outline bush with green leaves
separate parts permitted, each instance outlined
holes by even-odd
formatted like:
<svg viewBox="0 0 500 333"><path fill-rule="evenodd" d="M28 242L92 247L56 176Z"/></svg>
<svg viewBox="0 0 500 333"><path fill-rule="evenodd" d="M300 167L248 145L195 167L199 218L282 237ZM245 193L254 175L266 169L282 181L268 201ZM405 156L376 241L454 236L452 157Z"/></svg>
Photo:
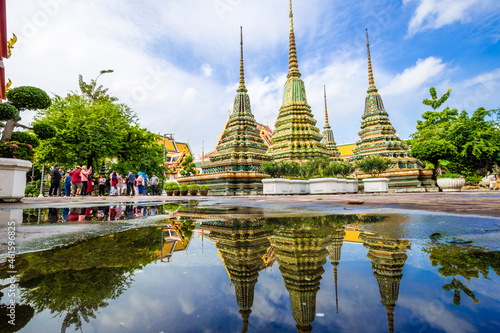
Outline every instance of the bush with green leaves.
<svg viewBox="0 0 500 333"><path fill-rule="evenodd" d="M453 173L449 173L447 174L438 175L435 177L439 179L442 178L460 178L460 176L462 175Z"/></svg>
<svg viewBox="0 0 500 333"><path fill-rule="evenodd" d="M6 103L2 103L1 105L0 103L0 121L4 121L14 119L18 119L19 117L19 110L14 106L10 104Z"/></svg>
<svg viewBox="0 0 500 333"><path fill-rule="evenodd" d="M206 184L205 185L201 185L199 186L200 190L208 190L210 186L211 185Z"/></svg>
<svg viewBox="0 0 500 333"><path fill-rule="evenodd" d="M183 182L180 186L180 190L183 191L188 191L189 187L188 188L188 184L184 183Z"/></svg>
<svg viewBox="0 0 500 333"><path fill-rule="evenodd" d="M164 184L164 190L169 191L179 190L179 184L176 182L168 182Z"/></svg>
<svg viewBox="0 0 500 333"><path fill-rule="evenodd" d="M195 183L196 184L189 184L188 187L189 190L197 190L199 186L199 185Z"/></svg>
<svg viewBox="0 0 500 333"><path fill-rule="evenodd" d="M179 173L183 176L185 176L187 177L197 173L196 166L196 165L193 161L193 157L191 156L186 156L181 164L182 168Z"/></svg>
<svg viewBox="0 0 500 333"><path fill-rule="evenodd" d="M5 142L0 140L0 157L6 158L10 158L26 160L32 160L34 155L34 151L31 145L23 143L13 141Z"/></svg>
<svg viewBox="0 0 500 333"><path fill-rule="evenodd" d="M1 149L0 157L14 158L31 159L33 158L33 152L29 152L32 146L38 146L39 142L28 133L24 133L14 134L14 128L19 127L30 129L32 128L20 124L20 111L44 109L48 108L51 104L51 98L42 90L36 87L24 86L9 89L6 95L7 102L0 104L0 121L5 122L1 124L3 128L1 142L14 141L13 144L21 143L26 146L13 147L19 152L9 152L4 145ZM56 131L54 127L50 125L43 125L34 129L34 133L42 140L56 136ZM23 155L23 157L18 156Z"/></svg>
<svg viewBox="0 0 500 333"><path fill-rule="evenodd" d="M22 143L29 144L34 148L35 148L39 145L40 141L36 136L28 132L22 131L17 131L12 133L11 141L16 141Z"/></svg>
<svg viewBox="0 0 500 333"><path fill-rule="evenodd" d="M380 176L380 174L388 170L391 162L389 159L377 156L369 156L357 161L356 166L359 170L365 173L370 175L372 177L376 178Z"/></svg>

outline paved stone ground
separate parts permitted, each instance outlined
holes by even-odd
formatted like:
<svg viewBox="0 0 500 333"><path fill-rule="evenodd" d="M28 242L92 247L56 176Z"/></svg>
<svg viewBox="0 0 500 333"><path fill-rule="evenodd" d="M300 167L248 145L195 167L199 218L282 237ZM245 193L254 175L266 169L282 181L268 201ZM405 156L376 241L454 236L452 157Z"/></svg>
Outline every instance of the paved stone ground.
<svg viewBox="0 0 500 333"><path fill-rule="evenodd" d="M189 196L183 197L152 196L142 197L128 197L124 196L112 197L88 197L66 198L62 197L28 198L23 199L21 203L0 203L0 209L60 207L90 205L94 206L101 204L159 202L172 201L199 200L208 205L235 205L243 207L251 207L263 203L276 207L297 204L304 206L312 205L316 206L329 205L348 205L348 201L363 201L362 208L392 208L463 214L470 214L500 217L500 191L485 191L470 191L439 193L404 193L370 194L328 195L263 196L219 197L193 197Z"/></svg>

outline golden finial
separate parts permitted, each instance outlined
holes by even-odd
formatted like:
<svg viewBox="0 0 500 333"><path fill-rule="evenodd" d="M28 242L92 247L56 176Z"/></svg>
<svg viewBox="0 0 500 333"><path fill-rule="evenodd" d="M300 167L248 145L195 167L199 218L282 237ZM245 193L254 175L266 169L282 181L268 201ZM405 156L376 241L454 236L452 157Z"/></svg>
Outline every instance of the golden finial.
<svg viewBox="0 0 500 333"><path fill-rule="evenodd" d="M17 41L17 37L14 33L13 36L13 38L8 41L7 44L7 58L10 58L11 54L12 56L12 51L11 51L14 47L14 45Z"/></svg>
<svg viewBox="0 0 500 333"><path fill-rule="evenodd" d="M295 38L294 33L293 21L292 0L290 0L290 11L289 15L290 21L290 25L289 48L289 70L288 77L293 76L291 75L300 77L300 73L298 67Z"/></svg>
<svg viewBox="0 0 500 333"><path fill-rule="evenodd" d="M5 87L5 91L8 92L12 84L12 82L9 78L8 81Z"/></svg>
<svg viewBox="0 0 500 333"><path fill-rule="evenodd" d="M239 87L237 91L239 93L246 93L247 91L246 86L245 88L244 69L243 50L243 39L242 28L240 25L240 45L241 51L240 64L240 76Z"/></svg>
<svg viewBox="0 0 500 333"><path fill-rule="evenodd" d="M328 117L327 105L326 92L326 87L324 84L324 91L325 107L325 128L330 127Z"/></svg>
<svg viewBox="0 0 500 333"><path fill-rule="evenodd" d="M370 47L369 45L368 32L366 28L366 36L367 46L368 62L368 66L369 82L369 86L368 90L370 91L372 90L376 91L377 89L375 85L374 80L372 68L371 58L370 53Z"/></svg>

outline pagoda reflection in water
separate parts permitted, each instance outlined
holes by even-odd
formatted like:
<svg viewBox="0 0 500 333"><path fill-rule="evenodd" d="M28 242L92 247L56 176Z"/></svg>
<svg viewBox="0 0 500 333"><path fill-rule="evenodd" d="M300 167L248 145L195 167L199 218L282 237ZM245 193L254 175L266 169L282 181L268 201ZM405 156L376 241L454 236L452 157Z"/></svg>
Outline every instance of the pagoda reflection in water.
<svg viewBox="0 0 500 333"><path fill-rule="evenodd" d="M380 295L382 300L381 302L387 310L389 332L394 332L394 311L399 295L399 290L400 282L403 276L402 272L405 263L408 257L404 251L410 248L410 244L408 241L392 238L388 238L369 232L365 232L360 235L360 239L362 240L365 247L369 249L367 256L371 261L374 276L376 277L379 288Z"/></svg>
<svg viewBox="0 0 500 333"><path fill-rule="evenodd" d="M203 230L210 231L210 238L214 241L229 275L231 283L234 284L237 302L243 321L242 332L248 332L249 319L254 298L254 289L259 277L259 271L263 269L273 261L267 259L270 248L270 242L268 238L272 232L263 230L264 220L261 219L245 221L203 221Z"/></svg>

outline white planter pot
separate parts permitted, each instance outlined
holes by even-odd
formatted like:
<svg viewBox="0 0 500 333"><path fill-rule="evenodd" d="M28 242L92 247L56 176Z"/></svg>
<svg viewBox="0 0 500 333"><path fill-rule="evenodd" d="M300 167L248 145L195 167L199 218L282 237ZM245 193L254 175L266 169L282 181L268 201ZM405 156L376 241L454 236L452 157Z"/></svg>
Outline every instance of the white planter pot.
<svg viewBox="0 0 500 333"><path fill-rule="evenodd" d="M310 194L329 194L338 193L339 191L338 180L335 178L319 178L315 179L310 179L309 182L310 190Z"/></svg>
<svg viewBox="0 0 500 333"><path fill-rule="evenodd" d="M290 190L290 185L289 187L290 180L286 179L272 178L274 179L262 179L263 187L263 193L266 194L289 194Z"/></svg>
<svg viewBox="0 0 500 333"><path fill-rule="evenodd" d="M32 165L31 161L9 158L0 158L0 199L10 201L17 201L23 198L26 185L26 172L30 170Z"/></svg>
<svg viewBox="0 0 500 333"><path fill-rule="evenodd" d="M357 193L358 191L358 182L357 180L349 179L347 181L347 193Z"/></svg>
<svg viewBox="0 0 500 333"><path fill-rule="evenodd" d="M347 179L338 179L338 192L341 193L348 193L348 188Z"/></svg>
<svg viewBox="0 0 500 333"><path fill-rule="evenodd" d="M465 184L465 178L438 178L437 180L437 184L441 189L444 192L450 192L461 191L461 189Z"/></svg>
<svg viewBox="0 0 500 333"><path fill-rule="evenodd" d="M364 191L365 193L384 192L388 192L388 185L389 179L387 178L368 178L363 180L364 186Z"/></svg>
<svg viewBox="0 0 500 333"><path fill-rule="evenodd" d="M4 227L7 228L8 224L8 223L13 221L17 224L16 227L20 226L23 220L23 210L21 209L12 209L8 210L0 210L0 227Z"/></svg>
<svg viewBox="0 0 500 333"><path fill-rule="evenodd" d="M289 187L289 193L292 194L309 194L309 184L307 180L290 180Z"/></svg>

